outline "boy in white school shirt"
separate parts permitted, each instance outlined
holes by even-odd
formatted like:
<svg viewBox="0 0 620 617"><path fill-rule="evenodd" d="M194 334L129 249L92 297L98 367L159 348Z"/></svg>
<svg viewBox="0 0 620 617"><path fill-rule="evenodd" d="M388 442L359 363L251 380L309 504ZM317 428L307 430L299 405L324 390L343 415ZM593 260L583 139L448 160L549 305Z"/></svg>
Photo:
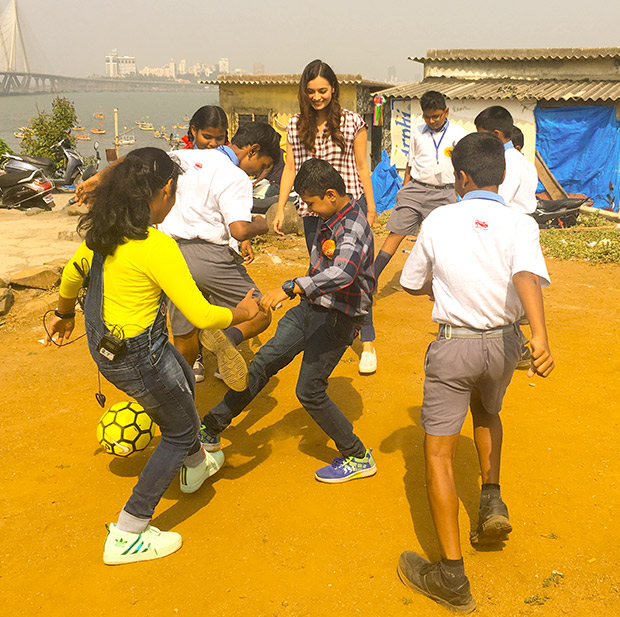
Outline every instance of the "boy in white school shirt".
<svg viewBox="0 0 620 617"><path fill-rule="evenodd" d="M536 193L538 179L535 167L520 151L515 148L511 139L513 127L513 118L509 111L501 106L491 106L480 112L474 121L477 131L493 133L501 140L505 147L506 176L499 188L499 193L509 207L517 209L528 214L534 212L537 206Z"/></svg>
<svg viewBox="0 0 620 617"><path fill-rule="evenodd" d="M253 196L250 175L258 175L271 166L280 153L279 134L266 123L252 122L241 126L229 144L213 149L188 149L175 151L169 155L184 169L177 186L176 202L166 220L158 227L177 241L191 273L199 288L214 304L227 307L233 305L237 297L258 288L247 272L239 256L230 246L231 240L243 241L267 232L267 224L262 216L252 216ZM226 329L200 332L200 343L217 356L219 375L231 389L242 391L247 385L247 367L243 358L236 348L242 341L255 336L266 329L270 322L270 315L262 311L253 319ZM169 304L169 314L174 344L192 367L198 356L198 331L173 304Z"/></svg>
<svg viewBox="0 0 620 617"><path fill-rule="evenodd" d="M454 201L454 174L450 158L453 147L466 133L465 129L448 121L449 109L442 94L435 91L427 91L421 98L420 102L424 123L420 125L411 127L410 150L402 187L397 194L395 207L391 214L386 227L390 232L375 259L374 272L377 279L407 235L416 235L425 217L436 208Z"/></svg>
<svg viewBox="0 0 620 617"><path fill-rule="evenodd" d="M441 560L432 564L412 550L400 555L398 571L404 583L453 611L469 614L476 606L464 568L459 538L458 501L453 472L453 461L462 425L470 406L474 425L474 440L481 466L482 486L478 524L469 538L474 546L504 541L512 529L499 487L502 426L499 416L503 398L520 355L521 343L518 321L524 309L532 328L532 362L528 375L548 376L554 367L546 334L541 286L550 284L540 246L538 227L532 218L507 207L497 191L505 172L504 146L494 135L475 133L465 137L456 145L452 154L456 193L463 198L460 202L444 206L429 215L403 270L400 282L405 290L415 295L432 294L435 302L431 319L439 324L438 338L431 343L426 353L424 394L420 422L425 431L426 482L431 512L439 541Z"/></svg>

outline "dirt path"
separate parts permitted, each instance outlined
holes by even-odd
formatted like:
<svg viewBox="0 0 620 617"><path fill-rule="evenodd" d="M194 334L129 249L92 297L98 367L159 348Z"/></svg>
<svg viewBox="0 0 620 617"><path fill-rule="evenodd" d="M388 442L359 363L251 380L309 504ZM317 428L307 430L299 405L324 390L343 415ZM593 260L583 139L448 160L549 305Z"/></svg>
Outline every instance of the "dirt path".
<svg viewBox="0 0 620 617"><path fill-rule="evenodd" d="M95 402L96 373L83 341L62 350L42 348L40 319L10 320L0 330L0 420L3 426L0 507L0 584L4 615L172 616L179 615L300 617L446 615L446 611L404 587L395 573L399 552L410 548L437 559L438 551L425 495L419 412L422 396L424 350L436 329L430 321L431 302L399 292L395 281L406 256L399 253L383 275L375 308L380 368L375 377L357 375L357 347L347 351L331 379L330 392L374 451L379 469L377 476L336 487L315 482L313 472L337 453L295 400L294 391L298 361L282 371L224 435L226 466L195 495L182 495L175 481L156 511L155 525L182 533L185 543L181 551L161 561L109 568L100 561L106 522L115 520L151 450L126 460L109 457L96 442L95 427L101 411ZM460 520L466 565L481 616L541 615L615 615L620 609L619 507L620 357L620 267L549 261L553 284L545 293L548 322L557 368L550 380L530 380L520 371L513 380L502 413L505 429L502 487L515 529L502 551L476 552L466 542L471 520L475 522L479 485L470 421L465 425L455 466L462 503ZM268 245L251 268L256 281L266 290L305 270L304 248L300 239L279 251ZM209 379L198 387L198 410L206 411L225 394L222 383ZM126 398L106 384L108 403ZM248 359L260 344L256 339L247 351Z"/></svg>

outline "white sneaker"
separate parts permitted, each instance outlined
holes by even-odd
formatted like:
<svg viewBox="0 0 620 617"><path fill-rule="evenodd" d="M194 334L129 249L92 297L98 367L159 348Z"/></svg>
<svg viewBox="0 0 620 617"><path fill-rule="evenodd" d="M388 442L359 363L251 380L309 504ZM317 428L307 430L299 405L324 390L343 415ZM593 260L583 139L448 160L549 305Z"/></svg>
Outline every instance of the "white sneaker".
<svg viewBox="0 0 620 617"><path fill-rule="evenodd" d="M205 378L204 371L204 367L201 361L196 360L192 368L195 378L196 383L203 382Z"/></svg>
<svg viewBox="0 0 620 617"><path fill-rule="evenodd" d="M180 488L183 493L192 493L197 491L202 485L206 479L218 472L224 463L225 456L222 450L209 452L203 449L206 458L196 467L191 468L183 465L180 471Z"/></svg>
<svg viewBox="0 0 620 617"><path fill-rule="evenodd" d="M218 370L221 375L222 379L228 387L235 391L242 391L246 389L248 385L248 370L244 359L237 349L222 330L201 330L199 334L200 341L204 348L216 355L218 366Z"/></svg>
<svg viewBox="0 0 620 617"><path fill-rule="evenodd" d="M155 527L149 525L142 533L132 533L119 530L115 523L110 523L108 533L104 546L103 560L106 565L117 565L161 558L171 554L178 550L182 545L182 539L179 533L171 532L163 532Z"/></svg>
<svg viewBox="0 0 620 617"><path fill-rule="evenodd" d="M360 360L358 368L360 374L371 374L376 372L377 368L377 360L376 351L363 351Z"/></svg>

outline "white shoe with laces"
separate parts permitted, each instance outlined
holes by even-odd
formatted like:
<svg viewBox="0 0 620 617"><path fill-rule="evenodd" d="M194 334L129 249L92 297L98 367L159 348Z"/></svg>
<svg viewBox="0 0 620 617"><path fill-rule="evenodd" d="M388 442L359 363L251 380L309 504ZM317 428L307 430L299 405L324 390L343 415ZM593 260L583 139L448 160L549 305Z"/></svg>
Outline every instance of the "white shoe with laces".
<svg viewBox="0 0 620 617"><path fill-rule="evenodd" d="M218 472L224 463L225 455L221 450L210 452L203 449L206 458L196 467L192 467L182 466L180 472L180 488L183 493L192 493L197 491L202 485L206 479Z"/></svg>
<svg viewBox="0 0 620 617"><path fill-rule="evenodd" d="M108 534L104 546L103 562L108 565L117 565L161 558L171 554L182 547L182 539L179 533L162 531L150 525L141 533L132 533L119 530L115 524L111 523L108 528Z"/></svg>
<svg viewBox="0 0 620 617"><path fill-rule="evenodd" d="M377 368L377 358L376 351L364 351L362 352L358 368L360 374L371 374L376 372Z"/></svg>

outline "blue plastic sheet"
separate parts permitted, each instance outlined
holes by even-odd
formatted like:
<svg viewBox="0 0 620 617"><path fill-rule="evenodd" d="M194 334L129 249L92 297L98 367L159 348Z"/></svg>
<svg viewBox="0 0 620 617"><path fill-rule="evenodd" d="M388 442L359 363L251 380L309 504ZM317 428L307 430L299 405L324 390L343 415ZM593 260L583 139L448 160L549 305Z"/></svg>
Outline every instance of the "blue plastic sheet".
<svg viewBox="0 0 620 617"><path fill-rule="evenodd" d="M393 208L395 204L396 194L402 185L402 180L398 174L395 165L391 165L387 151L383 150L380 163L375 168L371 176L372 186L376 209L379 214L388 209Z"/></svg>
<svg viewBox="0 0 620 617"><path fill-rule="evenodd" d="M550 170L568 193L584 194L594 200L594 207L618 210L620 187L620 125L616 119L614 107L606 106L578 106L549 109L535 108L536 130L536 147ZM539 185L539 191L545 190Z"/></svg>

